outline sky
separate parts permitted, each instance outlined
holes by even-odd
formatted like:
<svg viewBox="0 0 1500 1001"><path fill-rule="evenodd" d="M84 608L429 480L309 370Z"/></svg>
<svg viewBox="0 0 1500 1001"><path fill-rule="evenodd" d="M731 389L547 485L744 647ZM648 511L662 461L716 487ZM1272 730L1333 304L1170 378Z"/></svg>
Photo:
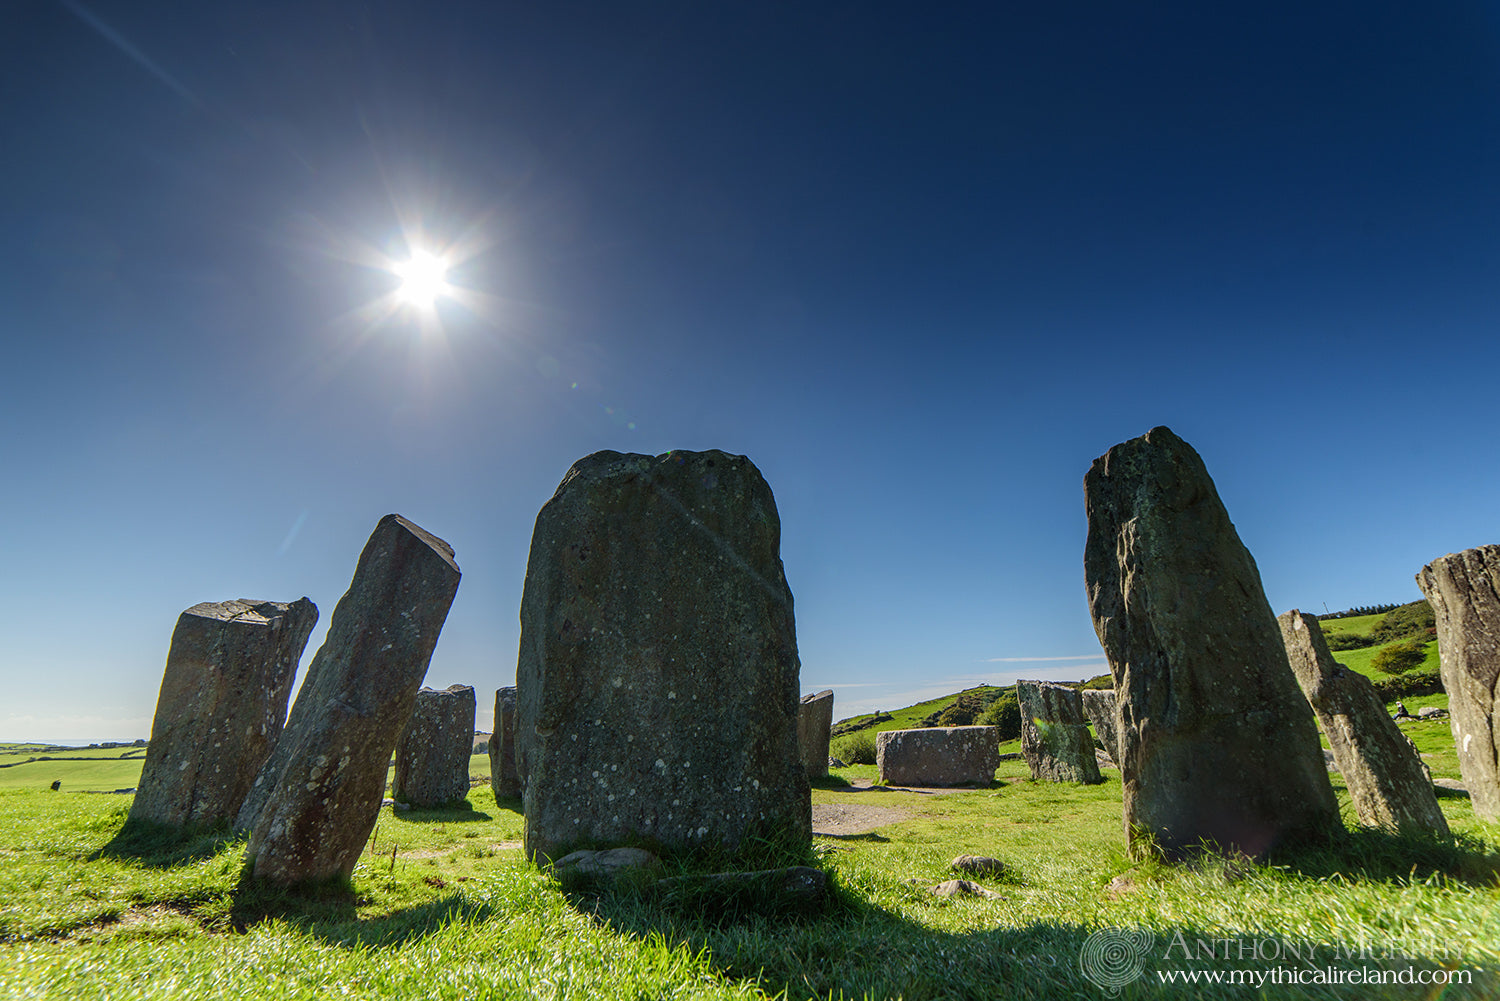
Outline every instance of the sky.
<svg viewBox="0 0 1500 1001"><path fill-rule="evenodd" d="M397 511L453 545L464 577L427 674L427 685L474 684L486 729L495 688L514 683L523 575L534 519L572 462L592 452L717 448L751 457L776 494L806 692L833 688L836 718L1020 677L1079 680L1108 670L1088 617L1082 569L1084 472L1109 447L1165 423L1200 451L1278 612L1416 600L1415 572L1438 555L1496 541L1500 474L1492 379L1500 354L1500 11L1484 3L1025 4L763 3L133 3L120 0L11 0L0 22L0 740L86 741L147 736L171 633L179 612L203 600L312 598L322 613L304 669L379 517ZM419 249L452 259L432 308L399 301L397 267Z"/></svg>

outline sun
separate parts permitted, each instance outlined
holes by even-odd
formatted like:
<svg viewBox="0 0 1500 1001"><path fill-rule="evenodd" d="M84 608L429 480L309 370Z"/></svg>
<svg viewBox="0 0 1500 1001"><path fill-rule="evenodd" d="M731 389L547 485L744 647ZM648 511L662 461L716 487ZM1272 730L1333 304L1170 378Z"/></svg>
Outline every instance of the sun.
<svg viewBox="0 0 1500 1001"><path fill-rule="evenodd" d="M423 310L431 309L438 297L451 291L446 279L448 263L445 258L422 249L415 249L408 261L395 265L392 270L403 281L396 293L401 301Z"/></svg>

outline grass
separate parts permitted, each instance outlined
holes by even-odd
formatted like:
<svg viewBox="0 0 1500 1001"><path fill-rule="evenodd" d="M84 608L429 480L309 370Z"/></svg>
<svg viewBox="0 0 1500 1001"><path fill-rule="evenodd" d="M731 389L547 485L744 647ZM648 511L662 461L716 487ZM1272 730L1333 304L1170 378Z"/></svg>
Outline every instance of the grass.
<svg viewBox="0 0 1500 1001"><path fill-rule="evenodd" d="M969 693L983 693L1003 690L995 686L983 685L965 691L944 696L903 708L881 712L893 718L865 728L858 732L873 734L890 730L915 728L926 717L947 707L955 702L959 695ZM840 723L858 723L873 719L876 714L865 714L838 721Z"/></svg>
<svg viewBox="0 0 1500 1001"><path fill-rule="evenodd" d="M133 788L138 784L146 749L134 747L105 749L75 748L66 749L34 744L0 744L0 790L48 789L53 781L60 781L67 791L111 792L117 789Z"/></svg>
<svg viewBox="0 0 1500 1001"><path fill-rule="evenodd" d="M495 802L486 784L471 790L469 811L382 811L374 838L349 885L302 897L263 891L241 880L243 841L221 831L184 835L158 828L125 828L128 798L16 790L0 792L0 997L493 998L1097 998L1105 995L1079 974L1078 953L1099 929L1138 928L1153 935L1146 978L1123 988L1124 998L1206 997L1202 988L1161 986L1155 978L1173 970L1264 971L1269 963L1250 958L1185 961L1170 946L1227 940L1261 951L1327 957L1373 948L1375 968L1479 968L1481 981L1443 997L1490 998L1500 991L1500 892L1492 874L1500 863L1500 828L1476 821L1465 797L1440 801L1459 837L1450 843L1406 842L1373 831L1355 834L1337 851L1279 860L1278 865L1220 864L1173 868L1131 860L1120 827L1118 772L1097 787L1033 783L1022 761L1002 762L995 788L936 795L857 789L844 783L874 776L870 766L839 769L811 792L814 803L875 803L907 810L909 818L863 835L816 839L815 854L837 887L825 913L803 918L684 913L637 891L570 893L521 858L519 802ZM994 855L1008 866L1003 876L982 881L1000 900L938 899L925 888L951 877L948 862L963 852ZM1412 987L1317 990L1222 988L1214 997L1431 997Z"/></svg>

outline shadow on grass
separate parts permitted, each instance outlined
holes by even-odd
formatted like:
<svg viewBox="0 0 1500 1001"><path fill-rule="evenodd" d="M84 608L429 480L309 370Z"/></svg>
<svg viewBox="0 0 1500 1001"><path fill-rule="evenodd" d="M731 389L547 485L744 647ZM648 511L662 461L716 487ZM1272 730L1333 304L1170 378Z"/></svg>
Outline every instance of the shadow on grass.
<svg viewBox="0 0 1500 1001"><path fill-rule="evenodd" d="M1371 881L1404 883L1436 877L1479 887L1500 888L1500 849L1470 835L1459 833L1444 837L1429 834L1401 833L1376 828L1360 827L1346 832L1326 847L1301 848L1274 859L1275 863L1305 876L1323 879L1337 875Z"/></svg>
<svg viewBox="0 0 1500 1001"><path fill-rule="evenodd" d="M425 808L413 807L395 814L401 819L416 823L462 823L488 821L494 819L490 814L476 810L466 801L439 807Z"/></svg>
<svg viewBox="0 0 1500 1001"><path fill-rule="evenodd" d="M597 924L645 942L663 940L704 958L724 977L751 981L767 995L792 999L838 996L922 999L1163 998L1408 998L1433 994L1397 978L1416 969L1443 983L1447 970L1462 970L1471 982L1441 987L1443 998L1491 999L1500 987L1500 972L1468 969L1445 957L1405 955L1389 941L1370 943L1328 937L1323 943L1258 932L1226 937L1223 928L1177 924L1155 932L1139 928L1095 928L1045 921L971 931L945 931L884 908L837 886L822 915L798 918L747 911L728 915L716 906L694 914L663 906L648 894L633 890L597 896L570 896L570 904ZM911 887L901 910L974 910L1000 918L1011 914L1003 901L935 898L922 887ZM1286 980L1288 968L1326 979L1328 969L1390 971L1384 987L1356 981L1319 990Z"/></svg>
<svg viewBox="0 0 1500 1001"><path fill-rule="evenodd" d="M127 820L110 841L88 857L89 862L105 858L129 859L154 868L171 868L202 861L214 857L228 844L244 839L248 835L230 830L227 824L208 828L180 827L141 820Z"/></svg>

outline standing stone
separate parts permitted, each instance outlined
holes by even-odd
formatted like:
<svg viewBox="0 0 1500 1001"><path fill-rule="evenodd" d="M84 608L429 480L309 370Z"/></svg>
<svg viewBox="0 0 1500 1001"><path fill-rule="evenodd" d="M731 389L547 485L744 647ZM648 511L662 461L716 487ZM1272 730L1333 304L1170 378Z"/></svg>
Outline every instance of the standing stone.
<svg viewBox="0 0 1500 1001"><path fill-rule="evenodd" d="M1022 721L1022 753L1031 771L1034 780L1094 784L1104 781L1099 771L1093 742L1088 730L1079 693L1063 685L1042 681L1017 681L1017 694Z"/></svg>
<svg viewBox="0 0 1500 1001"><path fill-rule="evenodd" d="M418 691L412 716L397 742L391 794L394 800L422 808L455 805L467 799L469 788L469 764L473 752L476 697L472 686L454 685L444 690L424 688Z"/></svg>
<svg viewBox="0 0 1500 1001"><path fill-rule="evenodd" d="M1487 545L1438 558L1422 569L1415 579L1435 611L1442 685L1449 696L1450 723L1457 748L1461 773L1477 817L1500 822L1500 545Z"/></svg>
<svg viewBox="0 0 1500 1001"><path fill-rule="evenodd" d="M1112 764L1118 767L1120 754L1119 745L1119 732L1116 695L1112 689L1086 689L1079 692L1083 709Z"/></svg>
<svg viewBox="0 0 1500 1001"><path fill-rule="evenodd" d="M1429 831L1446 836L1450 832L1418 755L1397 724L1386 714L1385 707L1368 678L1334 661L1317 618L1294 609L1278 617L1293 672L1326 734L1336 765L1349 790L1360 823L1367 826Z"/></svg>
<svg viewBox="0 0 1500 1001"><path fill-rule="evenodd" d="M932 727L881 732L876 736L877 770L880 780L889 785L919 786L989 785L999 764L999 728L995 726L961 726L957 727Z"/></svg>
<svg viewBox="0 0 1500 1001"><path fill-rule="evenodd" d="M521 795L521 784L517 769L515 749L516 693L514 686L496 690L493 731L487 742L492 790L497 800L508 797L515 797Z"/></svg>
<svg viewBox="0 0 1500 1001"><path fill-rule="evenodd" d="M129 819L176 825L210 826L234 820L259 771L281 734L296 668L319 613L313 603L305 597L291 604L244 599L196 605L181 614L173 633L149 744Z"/></svg>
<svg viewBox="0 0 1500 1001"><path fill-rule="evenodd" d="M834 700L833 690L825 690L815 694L804 696L801 700L798 719L798 737L801 755L809 779L826 778L829 772L829 752Z"/></svg>
<svg viewBox="0 0 1500 1001"><path fill-rule="evenodd" d="M314 657L283 734L240 811L236 826L252 831L247 851L255 877L286 885L349 875L376 821L395 744L412 715L417 694L461 577L450 545L394 513L381 519L361 554L349 589L336 605L325 642Z"/></svg>
<svg viewBox="0 0 1500 1001"><path fill-rule="evenodd" d="M1084 481L1088 527L1084 567L1092 622L1111 665L1117 699L1125 832L1134 843L1147 835L1169 859L1191 853L1204 843L1258 857L1278 846L1324 841L1340 828L1337 803L1324 766L1311 709L1298 688L1253 558L1242 544L1199 455L1168 429L1160 426L1144 436L1116 446L1094 462Z"/></svg>
<svg viewBox="0 0 1500 1001"><path fill-rule="evenodd" d="M516 748L524 787L525 853L538 862L560 858L576 848L636 844L667 851L736 850L750 837L809 842L812 833L809 785L798 747L799 673L792 600L779 556L780 522L772 492L749 459L719 451L673 452L655 457L604 451L577 461L536 518L521 609Z"/></svg>

